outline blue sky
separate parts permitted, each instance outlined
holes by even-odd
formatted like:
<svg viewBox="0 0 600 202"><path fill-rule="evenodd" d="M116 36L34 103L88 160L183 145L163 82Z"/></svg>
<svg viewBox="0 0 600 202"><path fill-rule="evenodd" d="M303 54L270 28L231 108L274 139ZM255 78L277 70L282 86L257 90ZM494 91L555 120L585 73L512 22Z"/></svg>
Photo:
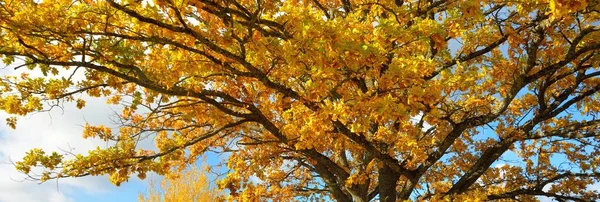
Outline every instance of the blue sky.
<svg viewBox="0 0 600 202"><path fill-rule="evenodd" d="M94 202L117 201L136 201L138 193L145 192L149 185L148 181L131 181L121 185L120 187L113 186L108 188L105 192L90 192L82 188L78 188L74 189L69 193L63 193L72 197L73 200L77 202Z"/></svg>

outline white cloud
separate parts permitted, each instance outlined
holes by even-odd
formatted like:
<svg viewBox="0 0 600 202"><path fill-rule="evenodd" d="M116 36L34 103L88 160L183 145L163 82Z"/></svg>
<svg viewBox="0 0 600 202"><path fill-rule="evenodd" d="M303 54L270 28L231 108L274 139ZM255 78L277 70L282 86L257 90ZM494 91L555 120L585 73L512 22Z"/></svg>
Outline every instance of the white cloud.
<svg viewBox="0 0 600 202"><path fill-rule="evenodd" d="M51 184L47 184L41 185L36 187L37 184L33 183L20 183L12 182L12 184L6 184L4 179L0 179L0 189L2 189L2 193L0 193L0 201L5 202L33 202L38 201L61 202L72 202L73 200L69 198L62 193L56 191L56 188L51 186ZM0 172L4 172L4 168L0 171Z"/></svg>
<svg viewBox="0 0 600 202"><path fill-rule="evenodd" d="M6 126L4 120L8 115L0 110L0 202L37 202L41 201L56 202L73 202L73 196L83 193L94 195L121 190L110 183L107 176L88 176L80 178L68 178L49 181L41 184L31 181L22 181L26 176L18 172L11 163L22 159L26 152L33 148L40 148L47 152L68 150L76 154L84 154L97 147L105 147L107 143L98 139L84 139L81 134L84 124L98 125L102 124L114 127L110 118L122 109L118 106L107 105L105 98L92 98L84 95L81 97L87 101L86 106L80 110L76 108L75 103L65 103L62 109L56 108L48 112L37 113L23 117L18 117L17 129L13 130ZM0 63L0 75L19 75L23 72L27 72L31 77L39 77L44 76L38 71L30 71L24 68L14 71L12 67L20 65L17 64L2 68L2 63ZM154 142L150 139L141 142L138 146L145 149L154 149ZM85 79L84 72L81 68L72 78L76 82ZM160 181L161 177L151 172L145 181ZM147 187L149 183L140 181L137 177L131 177L130 182ZM69 71L61 71L57 77L68 77L72 74L73 68Z"/></svg>
<svg viewBox="0 0 600 202"><path fill-rule="evenodd" d="M113 112L105 103L104 99L88 99L87 107L81 110L77 110L74 103L66 103L63 110L56 108L48 112L38 113L18 118L17 129L10 129L4 124L4 119L10 115L0 111L0 174L0 202L36 202L40 201L59 202L73 202L72 196L78 192L95 193L107 192L112 186L105 176L61 179L57 181L49 181L41 184L31 181L22 181L26 176L18 172L11 163L22 159L26 152L33 148L40 148L47 152L57 151L71 149L73 153L85 153L89 150L107 144L100 140L92 139L83 139L81 135L82 127L87 121L91 124L111 124L109 118ZM15 71L10 68L0 69L0 75L19 75L23 70ZM82 80L81 71L74 76ZM39 76L37 72L30 75Z"/></svg>
<svg viewBox="0 0 600 202"><path fill-rule="evenodd" d="M30 181L18 182L26 177L16 171L10 161L20 161L26 152L33 148L40 148L47 152L65 150L71 148L73 153L84 153L98 146L102 146L106 144L99 140L81 138L82 125L87 121L93 124L110 123L108 119L111 112L102 99L93 99L88 102L88 107L78 111L71 103L65 105L64 112L59 109L55 109L49 112L39 113L25 117L19 117L18 124L16 130L9 129L3 122L0 126L0 161L4 163L0 165L0 185L0 202L33 202L37 201L68 202L72 201L68 194L75 189L80 189L90 192L106 192L111 185L104 176L62 179L58 181L50 181L40 184ZM0 111L0 116L2 120L9 115Z"/></svg>
<svg viewBox="0 0 600 202"><path fill-rule="evenodd" d="M590 190L594 190L600 192L600 182L596 182L595 184L589 185L586 187Z"/></svg>
<svg viewBox="0 0 600 202"><path fill-rule="evenodd" d="M419 114L410 118L410 122L416 125L417 124L420 122L423 116L423 112L420 112ZM432 126L432 125L426 122L423 122L423 126L422 130L425 131L429 130Z"/></svg>

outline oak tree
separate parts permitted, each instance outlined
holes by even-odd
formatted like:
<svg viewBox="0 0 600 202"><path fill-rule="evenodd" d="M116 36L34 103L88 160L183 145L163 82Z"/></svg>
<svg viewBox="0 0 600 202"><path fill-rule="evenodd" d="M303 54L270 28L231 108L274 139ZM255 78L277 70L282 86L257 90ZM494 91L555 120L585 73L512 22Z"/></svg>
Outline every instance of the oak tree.
<svg viewBox="0 0 600 202"><path fill-rule="evenodd" d="M338 201L453 200L509 200L534 201L543 196L561 200L583 201L600 199L600 194L589 187L600 179L600 92L600 1L590 0L282 0L0 0L0 53L4 63L26 72L41 72L43 76L4 76L0 81L0 109L12 115L6 119L9 126L16 127L18 117L48 108L57 103L72 103L77 107L85 107L85 96L106 97L108 103L122 105L119 129L101 125L85 125L82 138L100 138L110 145L82 155L72 155L33 149L16 165L17 169L40 181L58 178L108 174L116 185L135 175L143 178L149 172L164 174L192 163L205 152L226 153L229 172L218 184L238 200L257 198L279 201L330 198ZM139 148L137 142L152 139L156 148ZM31 172L36 167L43 167L42 173ZM72 74L83 74L85 79L76 79Z"/></svg>

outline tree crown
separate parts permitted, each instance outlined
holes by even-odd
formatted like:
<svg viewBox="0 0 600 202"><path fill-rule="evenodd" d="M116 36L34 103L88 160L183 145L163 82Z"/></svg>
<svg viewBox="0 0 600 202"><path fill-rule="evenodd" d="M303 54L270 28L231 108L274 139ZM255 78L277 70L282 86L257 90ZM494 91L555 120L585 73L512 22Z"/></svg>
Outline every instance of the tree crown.
<svg viewBox="0 0 600 202"><path fill-rule="evenodd" d="M240 200L255 197L286 200L330 197L338 201L476 199L500 199L535 200L537 196L553 197L560 200L591 200L600 198L598 193L585 187L599 180L599 157L600 61L599 2L590 0L484 1L458 0L394 0L288 0L284 1L246 0L213 1L209 0L103 1L87 0L21 1L1 0L0 8L0 53L4 63L43 73L43 77L3 77L0 81L0 109L16 116L5 119L10 127L16 127L17 118L65 102L85 108L85 96L107 97L108 103L122 105L118 130L108 126L85 125L83 138L99 138L108 142L110 146L75 155L33 149L15 166L30 177L43 181L54 178L109 174L111 181L118 185L134 174L142 178L149 172L165 174L174 168L184 168L206 152L228 153L227 166L231 171L219 184ZM138 148L138 141L153 139L156 148ZM45 168L38 177L31 172L37 165ZM514 154L510 162L502 158L504 154Z"/></svg>

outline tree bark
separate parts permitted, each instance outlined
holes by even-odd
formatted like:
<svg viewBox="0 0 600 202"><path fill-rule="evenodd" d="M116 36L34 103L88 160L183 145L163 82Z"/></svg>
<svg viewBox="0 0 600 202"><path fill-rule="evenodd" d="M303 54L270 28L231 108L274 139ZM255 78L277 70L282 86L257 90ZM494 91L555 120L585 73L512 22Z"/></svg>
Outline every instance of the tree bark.
<svg viewBox="0 0 600 202"><path fill-rule="evenodd" d="M396 189L397 183L399 180L400 175L398 173L394 172L394 170L385 164L384 163L383 167L379 168L379 174L378 178L379 184L378 188L379 190L379 197L381 202L395 202L396 200L397 194Z"/></svg>

